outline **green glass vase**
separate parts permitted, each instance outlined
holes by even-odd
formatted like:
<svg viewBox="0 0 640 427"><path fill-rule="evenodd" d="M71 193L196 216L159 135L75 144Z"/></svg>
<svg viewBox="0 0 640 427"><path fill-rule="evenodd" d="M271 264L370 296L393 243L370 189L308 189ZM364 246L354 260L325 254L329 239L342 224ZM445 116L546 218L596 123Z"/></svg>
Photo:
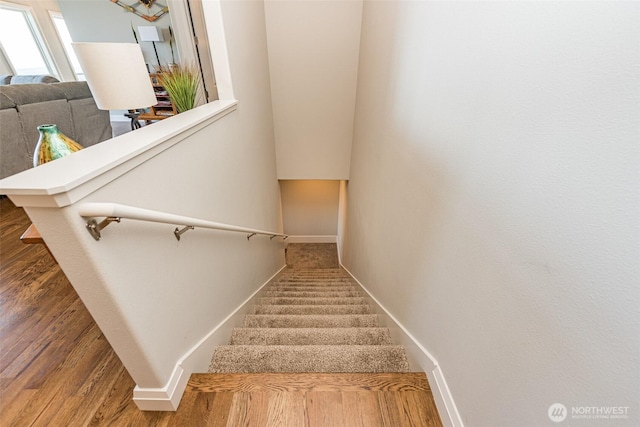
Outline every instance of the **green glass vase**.
<svg viewBox="0 0 640 427"><path fill-rule="evenodd" d="M59 131L56 124L44 124L37 127L40 134L34 153L33 162L34 167L65 156L84 148L79 144Z"/></svg>

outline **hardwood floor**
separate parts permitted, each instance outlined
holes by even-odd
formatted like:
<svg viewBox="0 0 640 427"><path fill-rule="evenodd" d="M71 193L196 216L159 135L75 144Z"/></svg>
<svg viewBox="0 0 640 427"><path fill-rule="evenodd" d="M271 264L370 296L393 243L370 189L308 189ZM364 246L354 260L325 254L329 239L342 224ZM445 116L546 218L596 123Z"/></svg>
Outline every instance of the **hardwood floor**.
<svg viewBox="0 0 640 427"><path fill-rule="evenodd" d="M1 199L0 208L0 426L295 426L437 426L441 424L425 374L200 374L192 376L177 412L141 412L132 401L133 381L58 266L42 245L24 245L19 239L29 224L28 218L7 199Z"/></svg>

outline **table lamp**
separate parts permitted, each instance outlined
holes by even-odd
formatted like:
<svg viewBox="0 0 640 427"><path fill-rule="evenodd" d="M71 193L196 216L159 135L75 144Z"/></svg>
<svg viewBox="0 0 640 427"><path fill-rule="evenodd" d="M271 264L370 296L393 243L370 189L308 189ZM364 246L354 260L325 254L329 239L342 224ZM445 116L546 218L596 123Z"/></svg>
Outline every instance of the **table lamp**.
<svg viewBox="0 0 640 427"><path fill-rule="evenodd" d="M135 112L128 116L132 119L132 130L139 127L137 117L144 109L158 103L150 79L140 46L134 43L92 43L78 42L72 44L88 83L89 87L99 109L106 110L131 110Z"/></svg>
<svg viewBox="0 0 640 427"><path fill-rule="evenodd" d="M159 42L164 41L164 37L159 27L153 26L138 26L138 32L140 41L147 42L152 42L158 66L160 69L160 62L155 42Z"/></svg>

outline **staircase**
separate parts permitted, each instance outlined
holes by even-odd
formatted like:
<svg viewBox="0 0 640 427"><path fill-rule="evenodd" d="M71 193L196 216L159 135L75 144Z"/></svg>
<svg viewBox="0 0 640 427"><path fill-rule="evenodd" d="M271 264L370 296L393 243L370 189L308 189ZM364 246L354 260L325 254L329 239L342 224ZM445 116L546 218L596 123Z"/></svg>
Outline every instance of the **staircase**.
<svg viewBox="0 0 640 427"><path fill-rule="evenodd" d="M372 313L364 293L341 268L325 269L287 269L267 286L252 313L245 316L243 327L234 329L229 345L220 346L215 350L208 372L219 373L290 372L408 372L409 368L405 351L401 346L393 345L388 329L380 326L378 315Z"/></svg>

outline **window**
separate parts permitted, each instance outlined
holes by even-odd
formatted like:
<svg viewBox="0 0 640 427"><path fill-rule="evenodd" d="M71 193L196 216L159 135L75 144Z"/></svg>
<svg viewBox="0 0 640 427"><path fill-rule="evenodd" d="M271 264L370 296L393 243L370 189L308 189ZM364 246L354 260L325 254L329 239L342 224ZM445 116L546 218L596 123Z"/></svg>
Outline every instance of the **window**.
<svg viewBox="0 0 640 427"><path fill-rule="evenodd" d="M86 80L85 76L73 49L71 43L73 42L63 17L59 12L50 11L50 15L57 31L59 37L62 43L67 57L71 65L77 80L82 81Z"/></svg>
<svg viewBox="0 0 640 427"><path fill-rule="evenodd" d="M2 50L15 74L29 75L38 74L50 74L57 75L44 43L29 9L18 6L10 6L5 3L0 3L0 43Z"/></svg>

